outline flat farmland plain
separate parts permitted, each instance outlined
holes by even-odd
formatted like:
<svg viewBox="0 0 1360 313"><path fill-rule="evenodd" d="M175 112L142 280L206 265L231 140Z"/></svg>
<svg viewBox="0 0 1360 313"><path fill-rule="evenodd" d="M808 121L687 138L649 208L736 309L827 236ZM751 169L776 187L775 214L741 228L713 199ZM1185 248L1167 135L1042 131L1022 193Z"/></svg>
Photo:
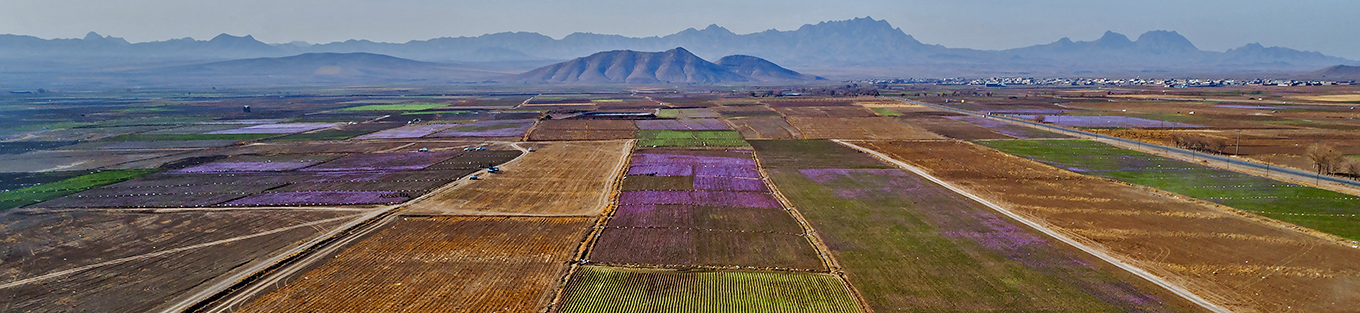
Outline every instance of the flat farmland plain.
<svg viewBox="0 0 1360 313"><path fill-rule="evenodd" d="M623 181L617 209L601 232L588 257L591 262L612 265L641 266L676 268L750 268L810 271L826 271L825 266L798 223L770 194L749 151L646 149L633 154L628 174ZM691 186L676 186L680 182L689 182Z"/></svg>
<svg viewBox="0 0 1360 313"><path fill-rule="evenodd" d="M592 218L480 217L405 217L338 253L277 290L259 297L242 307L238 312L349 312L368 311L391 312L525 312L542 311L548 306L554 289L568 268L568 263L594 222Z"/></svg>
<svg viewBox="0 0 1360 313"><path fill-rule="evenodd" d="M1353 303L1360 303L1360 293L1354 287L1360 280L1360 266L1350 261L1360 258L1360 249L1289 229L1277 223L1205 204L1192 202L1146 188L1070 172L968 143L954 142L867 142L868 147L924 169L936 176L1046 225L1051 229L1120 258L1231 310L1243 312L1277 312L1294 310L1312 312L1345 312L1354 310Z"/></svg>
<svg viewBox="0 0 1360 313"><path fill-rule="evenodd" d="M895 168L853 168L808 166L815 163L763 162L772 179L789 201L800 211L836 257L850 284L859 290L867 305L876 311L1054 311L1061 310L1115 312L1142 311L1146 312L1193 311L1144 283L1098 266L1092 257L1082 255L1014 222L923 178ZM759 158L785 159L818 154L817 158L841 159L850 164L870 162L871 157L845 147L830 147L788 155L774 155L794 149L770 147L807 145L798 142L758 141L753 145Z"/></svg>
<svg viewBox="0 0 1360 313"><path fill-rule="evenodd" d="M1097 142L1068 140L1014 141L983 142L982 145L1072 171L1148 186L1220 204L1353 240L1360 240L1360 197L1301 185L1292 184L1123 149Z"/></svg>
<svg viewBox="0 0 1360 313"><path fill-rule="evenodd" d="M355 218L352 211L305 210L218 211L212 212L193 211L151 213L80 211L52 212L21 209L0 215L0 239L7 243L0 250L0 306L4 311L25 312L139 312L150 311L190 295L216 278L236 273L245 267Z"/></svg>
<svg viewBox="0 0 1360 313"><path fill-rule="evenodd" d="M465 186L430 196L421 201L409 204L402 214L421 215L473 214L573 215L592 216L603 213L613 193L614 182L622 173L622 169L632 146L631 141L630 140L562 142L537 144L536 152L529 152L517 160L502 166L503 173L483 175L481 180L471 181Z"/></svg>
<svg viewBox="0 0 1360 313"><path fill-rule="evenodd" d="M746 139L801 139L802 135L796 128L791 125L782 117L737 117L735 118L728 118L728 122Z"/></svg>
<svg viewBox="0 0 1360 313"><path fill-rule="evenodd" d="M946 139L941 136L921 128L910 125L896 118L888 117L867 117L845 118L823 117L788 117L788 123L797 128L802 135L804 139L839 139L862 140L913 140Z"/></svg>
<svg viewBox="0 0 1360 313"><path fill-rule="evenodd" d="M1008 136L989 129L966 122L942 117L917 117L915 118L905 118L904 122L917 127L923 128L929 131L946 137L963 140L994 139L1013 139L1014 137Z"/></svg>
<svg viewBox="0 0 1360 313"><path fill-rule="evenodd" d="M545 120L538 123L528 137L530 141L584 140L603 140L634 139L638 128L633 121L623 120Z"/></svg>
<svg viewBox="0 0 1360 313"><path fill-rule="evenodd" d="M860 311L853 298L837 277L827 274L772 272L703 272L585 266L577 270L566 287L561 305L554 312L572 313L584 312L856 312Z"/></svg>

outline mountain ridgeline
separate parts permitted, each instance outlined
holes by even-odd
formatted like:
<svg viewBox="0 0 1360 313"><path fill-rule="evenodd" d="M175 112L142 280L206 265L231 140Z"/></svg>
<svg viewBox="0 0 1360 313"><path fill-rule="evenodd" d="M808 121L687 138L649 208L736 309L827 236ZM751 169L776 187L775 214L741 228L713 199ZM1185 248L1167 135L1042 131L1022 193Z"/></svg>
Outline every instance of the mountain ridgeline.
<svg viewBox="0 0 1360 313"><path fill-rule="evenodd" d="M1132 75L1145 76L1196 74L1252 76L1264 73L1308 73L1335 65L1360 66L1360 62L1314 52L1251 43L1222 52L1201 50L1188 39L1174 31L1149 31L1134 39L1110 31L1094 41L1074 41L1066 37L1047 44L1003 50L976 50L923 43L885 21L867 17L805 25L795 30L737 34L716 25L655 37L632 37L577 32L559 39L528 32L505 32L472 37L448 37L392 43L357 40L319 44L302 43L265 44L250 36L219 35L209 40L181 39L136 43L91 32L82 39L48 39L19 35L0 35L0 85L34 86L88 81L87 77L103 75L109 77L152 69L164 69L241 59L267 58L302 62L309 58L289 59L285 57L310 54L314 57L364 59L353 53L378 54L421 62L440 69L467 71L455 74L424 71L430 83L496 80L542 66L589 55L557 66L552 74L537 80L633 82L794 81L806 78L776 65L843 78L887 77ZM595 54L601 51L660 51L680 46L697 59L725 57L711 64L682 56L664 60L640 53ZM375 70L347 77L379 77L380 65L374 65ZM591 74L584 69L594 67L610 70ZM346 75L308 75L330 79ZM653 65L658 72L650 76Z"/></svg>
<svg viewBox="0 0 1360 313"><path fill-rule="evenodd" d="M816 80L821 78L798 73L757 57L741 55L726 56L715 64L693 54L684 48L677 48L662 52L643 52L627 50L620 50L601 52L584 57L543 67L516 76L510 81L520 83L631 84L699 84L765 82L788 82Z"/></svg>

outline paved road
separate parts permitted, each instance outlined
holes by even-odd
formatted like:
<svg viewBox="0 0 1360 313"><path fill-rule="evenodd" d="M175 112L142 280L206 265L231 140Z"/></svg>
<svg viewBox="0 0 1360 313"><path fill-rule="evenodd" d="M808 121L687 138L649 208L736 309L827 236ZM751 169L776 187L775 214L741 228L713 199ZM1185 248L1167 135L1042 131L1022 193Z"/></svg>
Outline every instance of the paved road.
<svg viewBox="0 0 1360 313"><path fill-rule="evenodd" d="M1006 121L1061 134L1116 143L1117 146L1130 147L1141 147L1197 160L1211 160L1236 166L1288 176L1293 181L1313 185L1317 182L1325 182L1340 185L1351 188L1360 188L1360 181L1352 180L1330 176L1317 176L1312 173L1295 169L1269 165L1250 161L1178 148L1154 144L1082 131L1005 116L989 115L977 112L939 105L905 99L897 98L901 100L934 108L970 115Z"/></svg>
<svg viewBox="0 0 1360 313"><path fill-rule="evenodd" d="M867 153L927 179L950 190L966 197L1043 233L1048 236L1081 250L1166 289L1179 296L1209 311L1227 313L1231 311L1217 305L1175 284L1142 269L1124 262L1100 250L1094 249L1045 227L1044 225L1028 219L1005 208L942 180L917 167L895 159L877 151L839 140L832 140L848 147Z"/></svg>

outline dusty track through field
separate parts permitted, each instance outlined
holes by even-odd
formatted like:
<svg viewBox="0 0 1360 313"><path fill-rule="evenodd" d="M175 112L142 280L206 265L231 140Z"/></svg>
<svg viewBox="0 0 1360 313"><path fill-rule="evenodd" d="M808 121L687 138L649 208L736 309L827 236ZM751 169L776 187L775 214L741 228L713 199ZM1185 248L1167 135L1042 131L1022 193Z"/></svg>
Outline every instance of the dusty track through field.
<svg viewBox="0 0 1360 313"><path fill-rule="evenodd" d="M405 207L404 203L377 209L294 248L279 254L236 275L219 279L210 287L162 311L163 312L182 312L188 310L200 312L229 312L290 277L307 268L319 260L338 251L352 242L378 229L394 219L396 211ZM413 203L439 193L465 186L471 174L469 174L406 203ZM527 149L512 142L511 147L527 153ZM511 162L521 159L526 154L522 154ZM484 174L484 170L473 174Z"/></svg>
<svg viewBox="0 0 1360 313"><path fill-rule="evenodd" d="M895 159L883 153L840 140L832 140L838 143L869 154L929 180L952 191L964 196L1040 232L1048 236L1092 255L1119 268L1149 281L1209 311L1226 313L1230 311L1204 299L1180 286L1161 278L1142 269L1124 262L1102 251L1097 250L1045 227L1041 224L1027 218L942 180L917 167Z"/></svg>
<svg viewBox="0 0 1360 313"><path fill-rule="evenodd" d="M199 244L165 250L144 254L126 257L55 272L38 276L0 284L0 289L8 288L21 285L39 282L96 268L149 258L206 247L234 242L238 241L282 232L305 227L309 227L330 222L355 218L361 214L355 214L308 222L249 235L230 238Z"/></svg>

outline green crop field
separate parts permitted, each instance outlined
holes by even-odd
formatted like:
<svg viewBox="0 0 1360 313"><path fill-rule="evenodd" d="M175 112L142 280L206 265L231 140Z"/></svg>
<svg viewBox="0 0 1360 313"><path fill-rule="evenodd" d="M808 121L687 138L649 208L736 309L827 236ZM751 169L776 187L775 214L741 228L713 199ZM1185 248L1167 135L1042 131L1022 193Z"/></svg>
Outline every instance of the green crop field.
<svg viewBox="0 0 1360 313"><path fill-rule="evenodd" d="M897 117L903 116L903 115L899 113L893 112L885 108L873 108L872 110L880 116Z"/></svg>
<svg viewBox="0 0 1360 313"><path fill-rule="evenodd" d="M663 130L640 130L638 134L639 146L678 147L714 146L723 147L740 147L749 145L737 131L724 130L718 131L685 131Z"/></svg>
<svg viewBox="0 0 1360 313"><path fill-rule="evenodd" d="M279 134L128 134L105 139L103 141L171 141L194 140L247 140L265 138L281 135Z"/></svg>
<svg viewBox="0 0 1360 313"><path fill-rule="evenodd" d="M1248 175L1119 148L1092 141L1077 140L1069 141L1046 141L1013 140L1009 141L984 141L979 144L1069 170L1151 187L1221 204L1354 240L1360 239L1360 197Z"/></svg>
<svg viewBox="0 0 1360 313"><path fill-rule="evenodd" d="M0 210L12 208L48 200L86 190L91 188L114 183L142 176L158 170L111 170L88 174L50 183L0 193Z"/></svg>
<svg viewBox="0 0 1360 313"><path fill-rule="evenodd" d="M416 111L404 112L400 115L416 115L437 114L466 114L475 112L476 111L460 110L444 110L440 111Z"/></svg>
<svg viewBox="0 0 1360 313"><path fill-rule="evenodd" d="M367 105L342 109L345 111L416 111L434 109L448 106L447 104L431 103L416 103L412 104L385 104Z"/></svg>
<svg viewBox="0 0 1360 313"><path fill-rule="evenodd" d="M824 274L768 272L698 272L636 269L585 266L578 269L567 285L559 312L823 312L859 312L857 305L847 290L835 276Z"/></svg>
<svg viewBox="0 0 1360 313"><path fill-rule="evenodd" d="M819 233L846 273L847 279L875 311L965 312L984 311L1008 311L1023 312L1064 310L1090 312L1166 311L1160 299L1110 273L1089 265L1091 261L1071 253L1037 233L1001 217L983 206L912 174L893 168L814 168L825 163L791 162L801 154L796 147L811 145L800 141L766 141L753 144L774 183ZM835 155L846 164L867 163L871 158L848 148L824 146L818 154Z"/></svg>

